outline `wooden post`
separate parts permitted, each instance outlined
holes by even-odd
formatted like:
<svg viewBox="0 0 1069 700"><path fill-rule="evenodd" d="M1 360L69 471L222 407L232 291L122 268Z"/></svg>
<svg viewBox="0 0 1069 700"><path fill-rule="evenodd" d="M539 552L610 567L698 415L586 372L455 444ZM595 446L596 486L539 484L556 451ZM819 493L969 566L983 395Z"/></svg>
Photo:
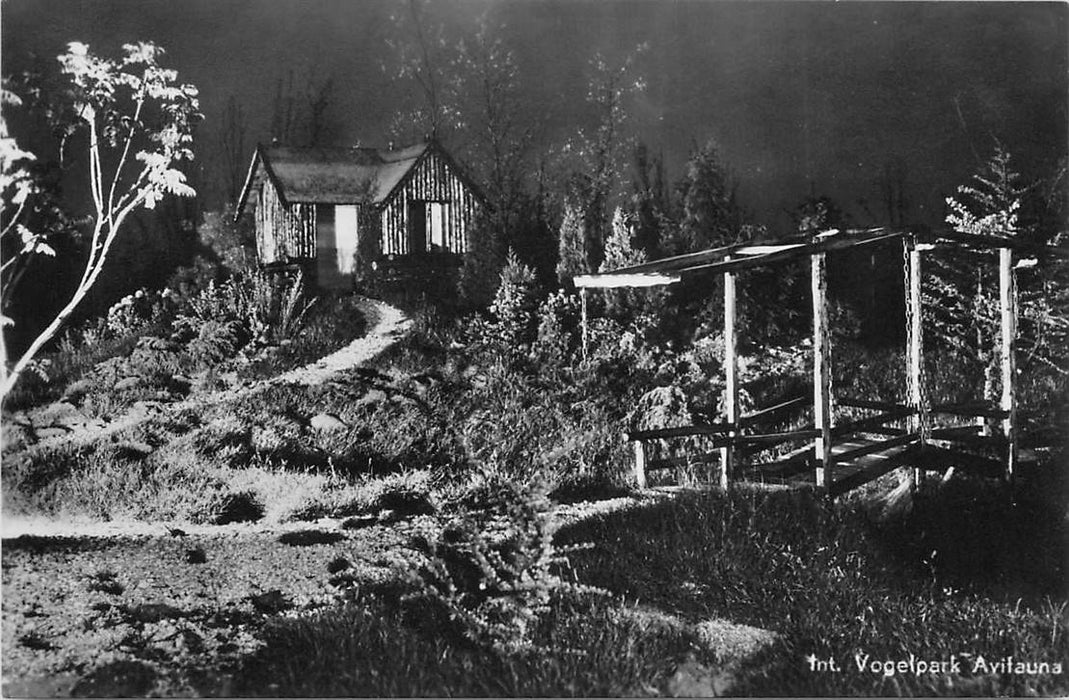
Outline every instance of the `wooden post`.
<svg viewBox="0 0 1069 700"><path fill-rule="evenodd" d="M736 319L736 274L727 271L724 276L724 360L725 382L725 422L736 425L739 418L739 406ZM733 475L734 444L728 444L720 449L721 465L719 482L722 488L727 488ZM737 428L733 427L728 434L732 438L737 435Z"/></svg>
<svg viewBox="0 0 1069 700"><path fill-rule="evenodd" d="M823 489L831 486L831 408L830 385L830 340L828 334L826 288L826 260L823 252L811 256L811 280L813 319L813 377L814 399L814 427L821 432L814 442L814 452L817 463L815 471L816 486Z"/></svg>
<svg viewBox="0 0 1069 700"><path fill-rule="evenodd" d="M638 488L646 488L647 484L646 477L646 470L647 460L645 444L642 440L633 440L633 446L635 465L635 477Z"/></svg>
<svg viewBox="0 0 1069 700"><path fill-rule="evenodd" d="M588 310L587 297L588 291L586 287L580 288L581 308L581 330L582 358L585 360L588 356Z"/></svg>
<svg viewBox="0 0 1069 700"><path fill-rule="evenodd" d="M909 331L910 345L907 349L910 395L907 400L917 412L910 420L910 431L921 435L919 444L923 447L925 440L923 429L928 424L927 407L923 399L923 326L921 254L912 238L907 238L906 243L909 255L909 289L907 321L910 325ZM912 471L912 482L914 489L920 485L923 475L922 470L915 467Z"/></svg>
<svg viewBox="0 0 1069 700"><path fill-rule="evenodd" d="M1001 247L999 261L1001 321L1001 368L1002 388L1000 408L1008 413L1002 421L1002 430L1007 443L1006 478L1012 483L1015 475L1017 460L1017 439L1016 430L1017 424L1016 397L1016 363L1015 352L1017 327L1016 284L1013 268L1013 260L1012 249Z"/></svg>

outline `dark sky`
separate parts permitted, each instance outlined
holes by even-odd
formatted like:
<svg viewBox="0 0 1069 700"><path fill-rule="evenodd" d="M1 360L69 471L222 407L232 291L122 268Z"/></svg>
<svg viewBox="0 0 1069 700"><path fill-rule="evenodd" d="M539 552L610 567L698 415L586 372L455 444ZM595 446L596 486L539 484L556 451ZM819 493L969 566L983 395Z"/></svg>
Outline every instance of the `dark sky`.
<svg viewBox="0 0 1069 700"><path fill-rule="evenodd" d="M833 196L863 224L874 224L856 203L862 197L878 201L877 177L887 163L903 163L914 213L933 224L942 217L942 199L977 168L974 151L986 158L996 136L1015 154L1020 171L1040 177L1066 152L1069 87L1069 5L1064 3L678 2L643 0L588 2L433 0L432 13L446 22L449 37L465 36L483 11L506 25L505 38L518 57L522 79L534 110L549 118L548 143L564 139L589 116L583 105L588 60L597 50L617 59L643 41L650 46L638 65L649 86L632 106L636 132L656 151L663 151L674 179L691 145L715 138L740 181L743 200L763 222L783 225L782 209L794 207L809 191ZM100 51L113 51L123 42L151 39L169 49L169 64L201 89L206 130L218 122L227 99L232 95L250 115L253 139L267 139L276 80L292 69L298 79L306 75L333 76L338 88L335 112L342 142L380 143L393 111L413 88L389 79L382 71L389 12L403 9L403 4L378 0L3 0L3 72L20 70L33 54L48 62L70 41L84 41ZM884 210L873 201L873 212L879 220Z"/></svg>

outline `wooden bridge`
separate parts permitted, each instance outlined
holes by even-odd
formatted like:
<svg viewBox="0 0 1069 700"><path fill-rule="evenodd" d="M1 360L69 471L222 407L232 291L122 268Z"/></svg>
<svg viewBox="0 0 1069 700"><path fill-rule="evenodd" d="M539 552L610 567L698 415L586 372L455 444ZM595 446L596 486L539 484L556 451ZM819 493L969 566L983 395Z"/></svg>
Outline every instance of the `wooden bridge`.
<svg viewBox="0 0 1069 700"><path fill-rule="evenodd" d="M1010 238L945 232L923 234L881 228L859 231L827 231L814 236L799 236L761 243L729 245L597 274L577 276L573 280L581 292L584 353L587 345L587 295L589 289L649 287L674 284L692 276L717 272L723 275L724 313L724 416L716 423L628 432L625 437L633 443L636 482L644 487L649 471L691 465L716 465L721 487L736 479L781 483L810 482L832 497L854 489L900 466L911 467L915 485L928 470L962 469L1013 480L1021 458L1017 413L1015 345L1017 326L1015 261L1042 253L1069 257L1066 248L1028 246ZM843 397L833 403L854 409L867 414L838 424L834 420L830 377L831 359L827 304L826 254L836 250L897 241L903 246L906 317L906 404ZM1001 328L999 349L1002 393L998 404L930 405L925 384L921 295L922 252L947 246L999 250ZM740 415L736 317L736 278L739 271L799 258L810 257L813 322L812 397L798 397L744 416ZM770 433L767 427L778 416L812 406L812 424L798 429ZM692 447L681 456L651 457L651 446L663 448L684 437ZM941 414L973 421L933 428L933 416ZM772 448L789 450L774 458L765 457Z"/></svg>

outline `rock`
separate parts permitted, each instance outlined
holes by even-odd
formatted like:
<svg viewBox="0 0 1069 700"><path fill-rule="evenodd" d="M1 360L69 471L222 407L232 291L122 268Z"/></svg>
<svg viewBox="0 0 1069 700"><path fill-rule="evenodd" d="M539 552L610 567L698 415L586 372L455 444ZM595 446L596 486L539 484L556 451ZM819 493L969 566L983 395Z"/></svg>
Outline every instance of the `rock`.
<svg viewBox="0 0 1069 700"><path fill-rule="evenodd" d="M389 398L388 393L380 389L371 389L355 403L358 405L372 405L386 401Z"/></svg>
<svg viewBox="0 0 1069 700"><path fill-rule="evenodd" d="M250 602L257 611L264 614L276 614L292 607L292 602L279 590L273 590L266 593L249 597Z"/></svg>
<svg viewBox="0 0 1069 700"><path fill-rule="evenodd" d="M216 525L223 525L244 522L254 522L264 518L264 507L259 501L256 495L250 492L228 493L224 498L217 515L211 522Z"/></svg>
<svg viewBox="0 0 1069 700"><path fill-rule="evenodd" d="M185 617L186 613L175 607L165 603L144 603L125 610L126 614L134 621L145 623L156 623L166 619L175 619Z"/></svg>
<svg viewBox="0 0 1069 700"><path fill-rule="evenodd" d="M57 426L49 426L34 429L34 435L37 440L45 440L60 437L67 435L70 431L68 428Z"/></svg>
<svg viewBox="0 0 1069 700"><path fill-rule="evenodd" d="M325 413L320 413L310 419L309 423L312 429L319 431L330 431L347 429L348 425L333 414Z"/></svg>
<svg viewBox="0 0 1069 700"><path fill-rule="evenodd" d="M143 382L142 378L137 376L128 376L121 379L114 384L113 389L119 391L134 389L140 386Z"/></svg>
<svg viewBox="0 0 1069 700"><path fill-rule="evenodd" d="M59 426L66 427L72 430L80 428L84 428L89 425L94 421L99 419L93 419L79 411L65 414L54 421L54 424Z"/></svg>
<svg viewBox="0 0 1069 700"><path fill-rule="evenodd" d="M721 619L712 619L696 624L694 630L699 641L717 657L718 661L740 660L753 655L778 640L778 635L771 631L746 625L737 624Z"/></svg>
<svg viewBox="0 0 1069 700"><path fill-rule="evenodd" d="M190 564L202 564L207 562L207 558L203 549L199 547L186 551L186 562Z"/></svg>

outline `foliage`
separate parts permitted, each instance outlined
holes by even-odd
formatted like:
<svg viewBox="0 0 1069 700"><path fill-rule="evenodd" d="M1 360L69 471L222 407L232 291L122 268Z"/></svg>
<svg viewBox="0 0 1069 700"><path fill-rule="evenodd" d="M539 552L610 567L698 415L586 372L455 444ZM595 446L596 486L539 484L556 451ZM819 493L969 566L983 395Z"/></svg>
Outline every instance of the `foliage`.
<svg viewBox="0 0 1069 700"><path fill-rule="evenodd" d="M506 253L502 248L500 236L494 222L484 214L477 217L468 233L468 252L464 257L458 280L458 293L463 303L472 308L485 308L492 302L495 292L494 281L499 281L501 272L506 260Z"/></svg>
<svg viewBox="0 0 1069 700"><path fill-rule="evenodd" d="M671 253L679 254L734 243L740 240L742 213L736 199L736 188L721 158L718 145L711 140L692 153L686 165L684 174L677 186L677 192L682 212L678 231L674 240L668 243L668 248Z"/></svg>
<svg viewBox="0 0 1069 700"><path fill-rule="evenodd" d="M266 272L253 271L231 277L218 286L213 279L200 292L186 299L187 310L179 313L175 320L175 327L181 333L194 335L208 344L206 356L224 357L251 342L254 347L277 342L293 337L301 326L314 300L307 301L302 272L298 272L292 280L281 280Z"/></svg>
<svg viewBox="0 0 1069 700"><path fill-rule="evenodd" d="M36 255L55 256L56 251L48 242L49 232L31 230L25 223L33 207L31 203L39 191L28 165L36 158L33 154L20 148L14 138L7 137L6 126L0 126L0 196L2 196L3 208L0 213L0 238L5 248L4 261L0 272L3 276L3 298L5 311L9 302L11 293L24 273L31 258ZM18 104L17 98L3 89L3 102L13 100ZM13 323L6 315L0 321L4 327Z"/></svg>
<svg viewBox="0 0 1069 700"><path fill-rule="evenodd" d="M255 243L250 221L250 217L242 217L235 221L232 203L217 211L207 212L197 230L201 243L207 248L206 255L213 261L217 261L225 273L236 274L251 270L255 260Z"/></svg>
<svg viewBox="0 0 1069 700"><path fill-rule="evenodd" d="M574 138L563 146L562 156L571 169L568 178L572 197L583 222L585 239L584 250L590 270L597 269L601 262L604 243L610 223L609 214L613 205L613 199L621 188L622 162L629 143L625 130L628 119L627 100L645 90L645 81L636 68L637 59L649 48L646 44L639 44L615 65L599 52L589 61L586 103L596 116L592 129L578 128Z"/></svg>
<svg viewBox="0 0 1069 700"><path fill-rule="evenodd" d="M490 309L493 320L493 329L500 347L514 351L524 348L530 344L535 328L535 314L537 307L534 270L521 262L514 252L510 251L505 266L501 272L499 286Z"/></svg>
<svg viewBox="0 0 1069 700"><path fill-rule="evenodd" d="M442 531L430 536L427 563L420 571L418 596L442 607L462 637L503 654L533 651L540 621L549 612L552 599L566 592L577 592L578 587L562 580L558 570L567 564L566 553L554 545L553 538L558 528L545 486L535 485L525 492L506 487L495 507L501 519L490 523L481 522L471 513L461 513L446 524Z"/></svg>
<svg viewBox="0 0 1069 700"><path fill-rule="evenodd" d="M1001 321L997 251L985 250L960 254L954 257L930 256L935 270L924 279L925 322L936 340L974 363L984 375L983 396L988 401L997 399L999 379L998 353ZM1017 279L1018 328L1017 349L1022 366L1061 373L1067 372L1066 340L1069 336L1069 296L1065 291L1064 282L1069 268L1063 260L1046 256L1040 252L1032 266L1017 266L1013 273ZM969 185L959 186L958 197L947 198L947 222L962 234L1001 237L1019 241L1035 235L1020 223L1019 214L1022 198L1028 189L1020 184L1021 176L1012 168L1010 153L996 143L995 152Z"/></svg>
<svg viewBox="0 0 1069 700"><path fill-rule="evenodd" d="M580 331L580 302L576 295L559 289L542 301L538 311L538 329L533 351L538 360L550 366L563 366L571 364L579 357Z"/></svg>
<svg viewBox="0 0 1069 700"><path fill-rule="evenodd" d="M669 190L666 184L663 159L661 156L651 156L645 142L638 142L634 150L634 169L630 207L634 213L635 227L634 237L638 247L650 260L660 257L661 244L663 235L671 226L670 217L672 204Z"/></svg>
<svg viewBox="0 0 1069 700"><path fill-rule="evenodd" d="M95 216L90 240L89 255L80 281L72 297L9 370L4 366L3 391L6 395L26 367L59 330L97 281L109 252L127 217L138 208L153 209L166 195L191 196L194 190L186 184L184 174L173 166L192 157L192 129L199 115L196 87L177 83L177 73L158 64L164 50L151 43L126 44L121 60L106 59L90 53L86 44L75 42L58 58L64 74L70 78L72 124L67 131L70 137L79 129L88 129L86 147L90 164L90 188Z"/></svg>
<svg viewBox="0 0 1069 700"><path fill-rule="evenodd" d="M558 244L558 262L556 268L556 273L560 284L566 287L572 284L572 279L578 275L590 273L587 229L578 206L569 201L565 206L563 218L559 231Z"/></svg>
<svg viewBox="0 0 1069 700"><path fill-rule="evenodd" d="M633 221L618 207L613 214L611 232L605 243L604 257L599 272L606 272L640 264L647 261L643 250L636 245ZM625 317L635 314L644 308L646 299L651 295L647 290L606 290L604 294L605 300L605 312L612 317Z"/></svg>

